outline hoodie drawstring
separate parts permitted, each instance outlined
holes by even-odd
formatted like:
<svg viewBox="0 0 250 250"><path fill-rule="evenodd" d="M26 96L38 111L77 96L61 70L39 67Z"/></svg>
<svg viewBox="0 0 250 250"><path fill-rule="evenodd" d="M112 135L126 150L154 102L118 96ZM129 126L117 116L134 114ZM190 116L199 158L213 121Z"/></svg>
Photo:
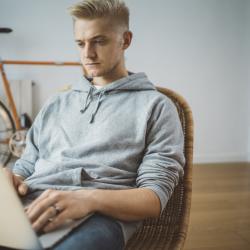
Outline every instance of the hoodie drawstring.
<svg viewBox="0 0 250 250"><path fill-rule="evenodd" d="M105 91L101 91L99 94L98 98L97 103L94 110L93 111L90 118L89 123L92 123L97 112L102 100L103 100L103 96L105 95ZM88 92L84 107L84 108L79 111L83 114L90 104L93 98L92 94L93 88L91 87Z"/></svg>
<svg viewBox="0 0 250 250"><path fill-rule="evenodd" d="M95 108L91 115L91 117L89 123L92 123L97 112L102 100L105 93L105 91L101 91L99 94L97 103Z"/></svg>
<svg viewBox="0 0 250 250"><path fill-rule="evenodd" d="M92 93L93 89L91 86L88 92L87 97L86 99L84 108L79 111L83 114L88 107L92 99ZM88 103L89 97L91 98L89 102Z"/></svg>

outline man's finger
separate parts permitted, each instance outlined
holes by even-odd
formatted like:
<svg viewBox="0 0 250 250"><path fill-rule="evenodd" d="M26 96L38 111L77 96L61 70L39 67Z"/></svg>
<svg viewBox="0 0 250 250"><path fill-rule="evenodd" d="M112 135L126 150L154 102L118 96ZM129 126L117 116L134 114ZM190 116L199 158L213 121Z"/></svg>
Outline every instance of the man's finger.
<svg viewBox="0 0 250 250"><path fill-rule="evenodd" d="M65 219L67 218L67 214L66 210L64 211L50 221L43 229L44 232L46 233L52 231L57 228L61 226L61 225L65 223Z"/></svg>
<svg viewBox="0 0 250 250"><path fill-rule="evenodd" d="M48 190L45 191L41 194L30 204L29 205L27 208L27 212L30 213L30 211L32 211L35 207L40 205L40 203L44 201L44 200L48 198Z"/></svg>
<svg viewBox="0 0 250 250"><path fill-rule="evenodd" d="M35 221L32 225L33 229L37 232L43 228L49 221L51 219L53 219L56 214L56 212L54 208L52 207L50 207L42 213Z"/></svg>
<svg viewBox="0 0 250 250"><path fill-rule="evenodd" d="M24 183L22 181L22 183L18 185L18 193L21 195L25 195L26 194L28 190L28 186Z"/></svg>
<svg viewBox="0 0 250 250"><path fill-rule="evenodd" d="M43 197L42 199L37 198L33 203L29 205L27 210L26 213L30 221L33 222L37 220L44 212L52 207L52 208L55 213L55 209L52 205L55 203L52 198L47 197Z"/></svg>

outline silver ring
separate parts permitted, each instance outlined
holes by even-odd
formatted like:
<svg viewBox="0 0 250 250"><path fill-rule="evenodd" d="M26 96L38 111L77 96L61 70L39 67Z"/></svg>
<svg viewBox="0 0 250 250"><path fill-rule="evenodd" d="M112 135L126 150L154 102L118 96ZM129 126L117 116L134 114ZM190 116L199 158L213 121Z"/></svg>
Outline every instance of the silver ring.
<svg viewBox="0 0 250 250"><path fill-rule="evenodd" d="M50 222L52 222L54 218L52 217L47 220Z"/></svg>
<svg viewBox="0 0 250 250"><path fill-rule="evenodd" d="M55 204L50 207L53 207L56 213L55 215L58 215L61 211L61 209Z"/></svg>

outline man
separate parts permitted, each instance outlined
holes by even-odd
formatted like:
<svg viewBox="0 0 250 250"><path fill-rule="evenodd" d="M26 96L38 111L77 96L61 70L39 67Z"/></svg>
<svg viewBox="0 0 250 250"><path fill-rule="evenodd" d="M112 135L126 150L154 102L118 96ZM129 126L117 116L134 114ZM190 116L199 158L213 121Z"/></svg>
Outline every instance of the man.
<svg viewBox="0 0 250 250"><path fill-rule="evenodd" d="M123 249L125 244L138 227L143 219L158 217L166 204L183 171L184 160L183 151L183 135L177 112L170 100L156 90L144 73L130 74L125 67L124 52L130 45L133 36L129 29L129 12L124 3L118 0L85 0L71 7L70 12L73 18L75 40L77 44L85 76L68 91L54 96L47 102L37 116L27 136L27 144L24 154L15 164L12 173L8 173L18 193L35 200L25 209L35 231L52 231L69 219L78 219L92 213L95 214L75 230L61 243L54 249Z"/></svg>

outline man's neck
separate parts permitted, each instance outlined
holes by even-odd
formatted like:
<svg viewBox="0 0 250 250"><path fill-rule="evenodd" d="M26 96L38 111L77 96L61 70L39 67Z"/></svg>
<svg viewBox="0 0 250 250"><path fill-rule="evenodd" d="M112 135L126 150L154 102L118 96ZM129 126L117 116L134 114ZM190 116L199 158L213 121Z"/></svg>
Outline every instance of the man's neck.
<svg viewBox="0 0 250 250"><path fill-rule="evenodd" d="M126 74L120 75L116 77L109 78L99 77L93 78L92 82L94 85L103 86L107 85L111 83L124 77L128 76L128 75L127 71Z"/></svg>
<svg viewBox="0 0 250 250"><path fill-rule="evenodd" d="M104 86L109 84L110 83L120 79L124 77L128 76L128 73L126 69L124 67L124 69L119 72L118 72L100 77L94 77L92 81L93 84L95 85Z"/></svg>

